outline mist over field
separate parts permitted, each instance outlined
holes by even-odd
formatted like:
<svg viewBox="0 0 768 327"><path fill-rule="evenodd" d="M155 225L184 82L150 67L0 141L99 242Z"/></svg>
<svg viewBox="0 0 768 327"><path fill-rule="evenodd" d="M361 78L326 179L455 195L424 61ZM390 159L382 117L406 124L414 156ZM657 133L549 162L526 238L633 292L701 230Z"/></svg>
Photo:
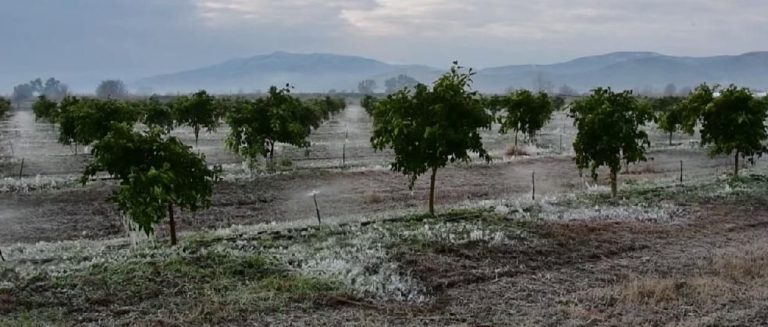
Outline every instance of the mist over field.
<svg viewBox="0 0 768 327"><path fill-rule="evenodd" d="M129 0L1 0L0 5L0 326L768 326L768 1L759 0Z"/></svg>

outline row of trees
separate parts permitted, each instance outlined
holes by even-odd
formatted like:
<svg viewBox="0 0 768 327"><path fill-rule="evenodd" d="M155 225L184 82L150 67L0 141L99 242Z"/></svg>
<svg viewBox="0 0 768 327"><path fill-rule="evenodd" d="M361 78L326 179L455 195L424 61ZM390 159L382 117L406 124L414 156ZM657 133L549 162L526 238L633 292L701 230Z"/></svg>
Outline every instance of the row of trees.
<svg viewBox="0 0 768 327"><path fill-rule="evenodd" d="M362 104L373 119L373 134L371 142L375 150L390 148L396 153L391 169L409 175L411 188L419 175L430 172L429 212L434 214L434 190L437 170L451 162L470 160L470 152L484 160L489 161L490 157L484 147L478 130L489 129L494 121L501 125L500 132L522 132L533 138L549 119L556 108L563 107L564 103L553 99L543 92L536 94L526 90L515 91L505 96L483 98L471 88L473 70L465 70L455 63L450 71L438 79L431 87L422 84L400 90L379 100L369 95L363 98ZM578 131L574 145L576 166L580 169L589 169L593 178L597 179L599 167L607 167L610 173L612 196L617 196L617 177L622 165L646 160L645 155L650 143L643 126L655 120L660 128L671 133L680 130L690 134L700 125L701 146L709 146L711 155L732 154L735 159L735 172L737 176L739 158L752 158L766 152L768 99L755 97L748 88L739 88L733 85L718 91L719 86L711 87L704 84L698 87L685 98L642 99L634 95L632 91L615 92L609 88L597 88L587 96L571 103L569 112Z"/></svg>
<svg viewBox="0 0 768 327"><path fill-rule="evenodd" d="M197 154L170 133L177 126L188 126L194 130L196 142L201 130L214 131L223 120L231 126L226 147L254 162L259 156L271 158L274 154L274 145L278 142L303 147L309 146L308 136L312 128L317 128L321 122L345 107L344 99L328 98L301 100L290 95L290 87L280 89L274 87L263 97L251 100L243 98L218 98L201 91L164 102L155 97L137 101L123 101L115 99L83 98L68 96L57 103L41 95L33 106L36 118L55 123L59 130L59 141L64 144L93 145L93 159L84 172L83 184L99 172L106 172L120 181L120 186L111 199L125 215L132 219L141 230L149 234L157 223L168 216L172 243L176 243L174 208L195 211L209 205L213 186L218 174L217 170L209 168L203 155ZM135 128L135 123L143 123L146 128Z"/></svg>
<svg viewBox="0 0 768 327"><path fill-rule="evenodd" d="M11 99L16 102L32 101L37 95L43 95L50 99L61 99L67 95L68 91L68 87L60 81L51 77L44 81L39 78L33 80L27 83L20 84L14 87L13 93Z"/></svg>
<svg viewBox="0 0 768 327"><path fill-rule="evenodd" d="M385 93L390 94L398 91L404 88L412 88L416 86L419 82L414 78L404 74L399 75L388 79L384 81ZM367 79L359 82L358 87L358 92L365 95L369 95L374 94L378 86L375 80Z"/></svg>

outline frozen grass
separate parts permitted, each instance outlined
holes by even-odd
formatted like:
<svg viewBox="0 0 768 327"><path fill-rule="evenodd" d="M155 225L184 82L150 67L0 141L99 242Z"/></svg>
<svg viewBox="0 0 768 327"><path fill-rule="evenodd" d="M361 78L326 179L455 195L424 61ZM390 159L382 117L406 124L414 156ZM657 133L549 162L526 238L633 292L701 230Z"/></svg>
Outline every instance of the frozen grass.
<svg viewBox="0 0 768 327"><path fill-rule="evenodd" d="M56 190L68 187L79 185L79 176L70 175L60 176L44 176L38 175L34 177L22 177L21 179L8 177L0 180L0 193L28 193L38 191Z"/></svg>
<svg viewBox="0 0 768 327"><path fill-rule="evenodd" d="M1 322L14 323L31 314L49 318L53 321L67 321L71 310L84 310L95 301L112 310L117 306L128 306L132 312L146 312L150 317L187 314L195 301L208 301L227 309L181 317L188 323L227 321L224 316L235 317L281 305L304 305L318 298L343 294L368 301L385 302L422 303L431 301L430 286L398 261L397 255L403 252L425 253L460 248L472 248L481 253L486 250L516 248L522 244L537 244L537 237L516 223L552 220L631 220L675 222L688 216L687 205L715 200L734 201L740 204L764 204L768 195L768 177L747 171L743 177L733 179L720 177L691 180L681 187L671 180L623 185L621 199L610 199L605 190L599 188L580 193L541 197L534 201L525 197L460 203L443 209L446 213L436 218L424 215L390 212L375 216L326 219L324 226L314 226L313 220L282 224L246 226L183 235L181 246L171 248L146 241L134 246L130 238L102 241L77 241L15 245L3 250L8 260L0 271L4 281L0 286L0 298L5 294L14 298L7 311L13 314ZM754 264L765 264L758 254L765 249L757 247L743 257L723 255L712 266L718 278L717 284L708 276L684 281L683 287L677 279L659 280L638 278L611 290L609 295L627 303L647 305L677 305L679 297L688 294L710 294L732 290L722 288L721 280L750 278L760 281L766 276ZM164 313L152 315L156 307L162 308ZM24 293L34 285L37 293ZM41 306L47 300L50 306Z"/></svg>

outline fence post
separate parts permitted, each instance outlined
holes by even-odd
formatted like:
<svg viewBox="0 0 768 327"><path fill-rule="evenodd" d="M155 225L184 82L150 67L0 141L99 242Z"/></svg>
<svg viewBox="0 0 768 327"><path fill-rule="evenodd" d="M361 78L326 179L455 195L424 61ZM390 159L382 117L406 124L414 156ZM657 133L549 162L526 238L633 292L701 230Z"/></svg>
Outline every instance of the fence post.
<svg viewBox="0 0 768 327"><path fill-rule="evenodd" d="M18 178L21 179L22 177L24 166L24 158L22 158L22 159L19 172Z"/></svg>

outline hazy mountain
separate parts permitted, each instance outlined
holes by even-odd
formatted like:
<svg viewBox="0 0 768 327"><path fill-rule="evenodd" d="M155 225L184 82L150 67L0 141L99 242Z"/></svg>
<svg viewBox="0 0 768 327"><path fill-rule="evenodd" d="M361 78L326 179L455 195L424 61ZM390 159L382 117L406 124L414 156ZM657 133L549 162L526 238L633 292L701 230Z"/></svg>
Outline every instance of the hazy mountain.
<svg viewBox="0 0 768 327"><path fill-rule="evenodd" d="M382 89L384 77L399 73L406 73L413 76L423 75L422 71L431 72L438 72L428 77L438 76L439 70L423 66L411 65L394 65L362 57L328 54L297 54L282 52L276 52L271 54L227 61L216 65L188 71L151 77L140 80L135 83L137 89L150 89L155 92L186 91L205 89L217 92L229 92L265 90L273 85L282 86L289 83L295 86L297 90L304 92L325 92L332 89L341 90L357 90L357 85L361 80L371 78L377 79Z"/></svg>
<svg viewBox="0 0 768 327"><path fill-rule="evenodd" d="M699 57L674 57L651 52L617 52L603 55L584 57L565 62L545 65L515 65L482 69L475 77L475 88L485 92L501 92L511 88L551 88L556 91L561 85L567 85L579 91L585 91L598 86L609 86L619 89L635 89L661 91L669 83L675 84L678 88L691 87L704 82L726 84L732 83L762 89L768 89L768 52L756 52L733 56ZM136 81L133 86L137 89L158 92L191 91L199 89L206 89L216 92L229 92L265 90L272 85L282 86L289 82L302 92L324 92L330 90L356 90L358 82L364 79L374 79L378 82L379 92L383 90L384 80L404 73L424 83L430 83L441 74L444 70L420 65L396 65L362 57L327 54L295 54L283 52L276 52L271 54L232 60L208 67L171 74L155 76Z"/></svg>
<svg viewBox="0 0 768 327"><path fill-rule="evenodd" d="M546 65L521 65L490 68L481 70L476 79L477 87L485 91L499 92L511 88L536 88L540 85L558 87L565 84L583 92L598 86L610 86L617 89L634 89L662 91L668 83L675 84L678 88L695 86L703 82L725 84L733 83L760 89L768 89L768 52L756 52L733 56L699 57L701 58L668 56L650 52L617 52L604 55L585 57L562 63Z"/></svg>

